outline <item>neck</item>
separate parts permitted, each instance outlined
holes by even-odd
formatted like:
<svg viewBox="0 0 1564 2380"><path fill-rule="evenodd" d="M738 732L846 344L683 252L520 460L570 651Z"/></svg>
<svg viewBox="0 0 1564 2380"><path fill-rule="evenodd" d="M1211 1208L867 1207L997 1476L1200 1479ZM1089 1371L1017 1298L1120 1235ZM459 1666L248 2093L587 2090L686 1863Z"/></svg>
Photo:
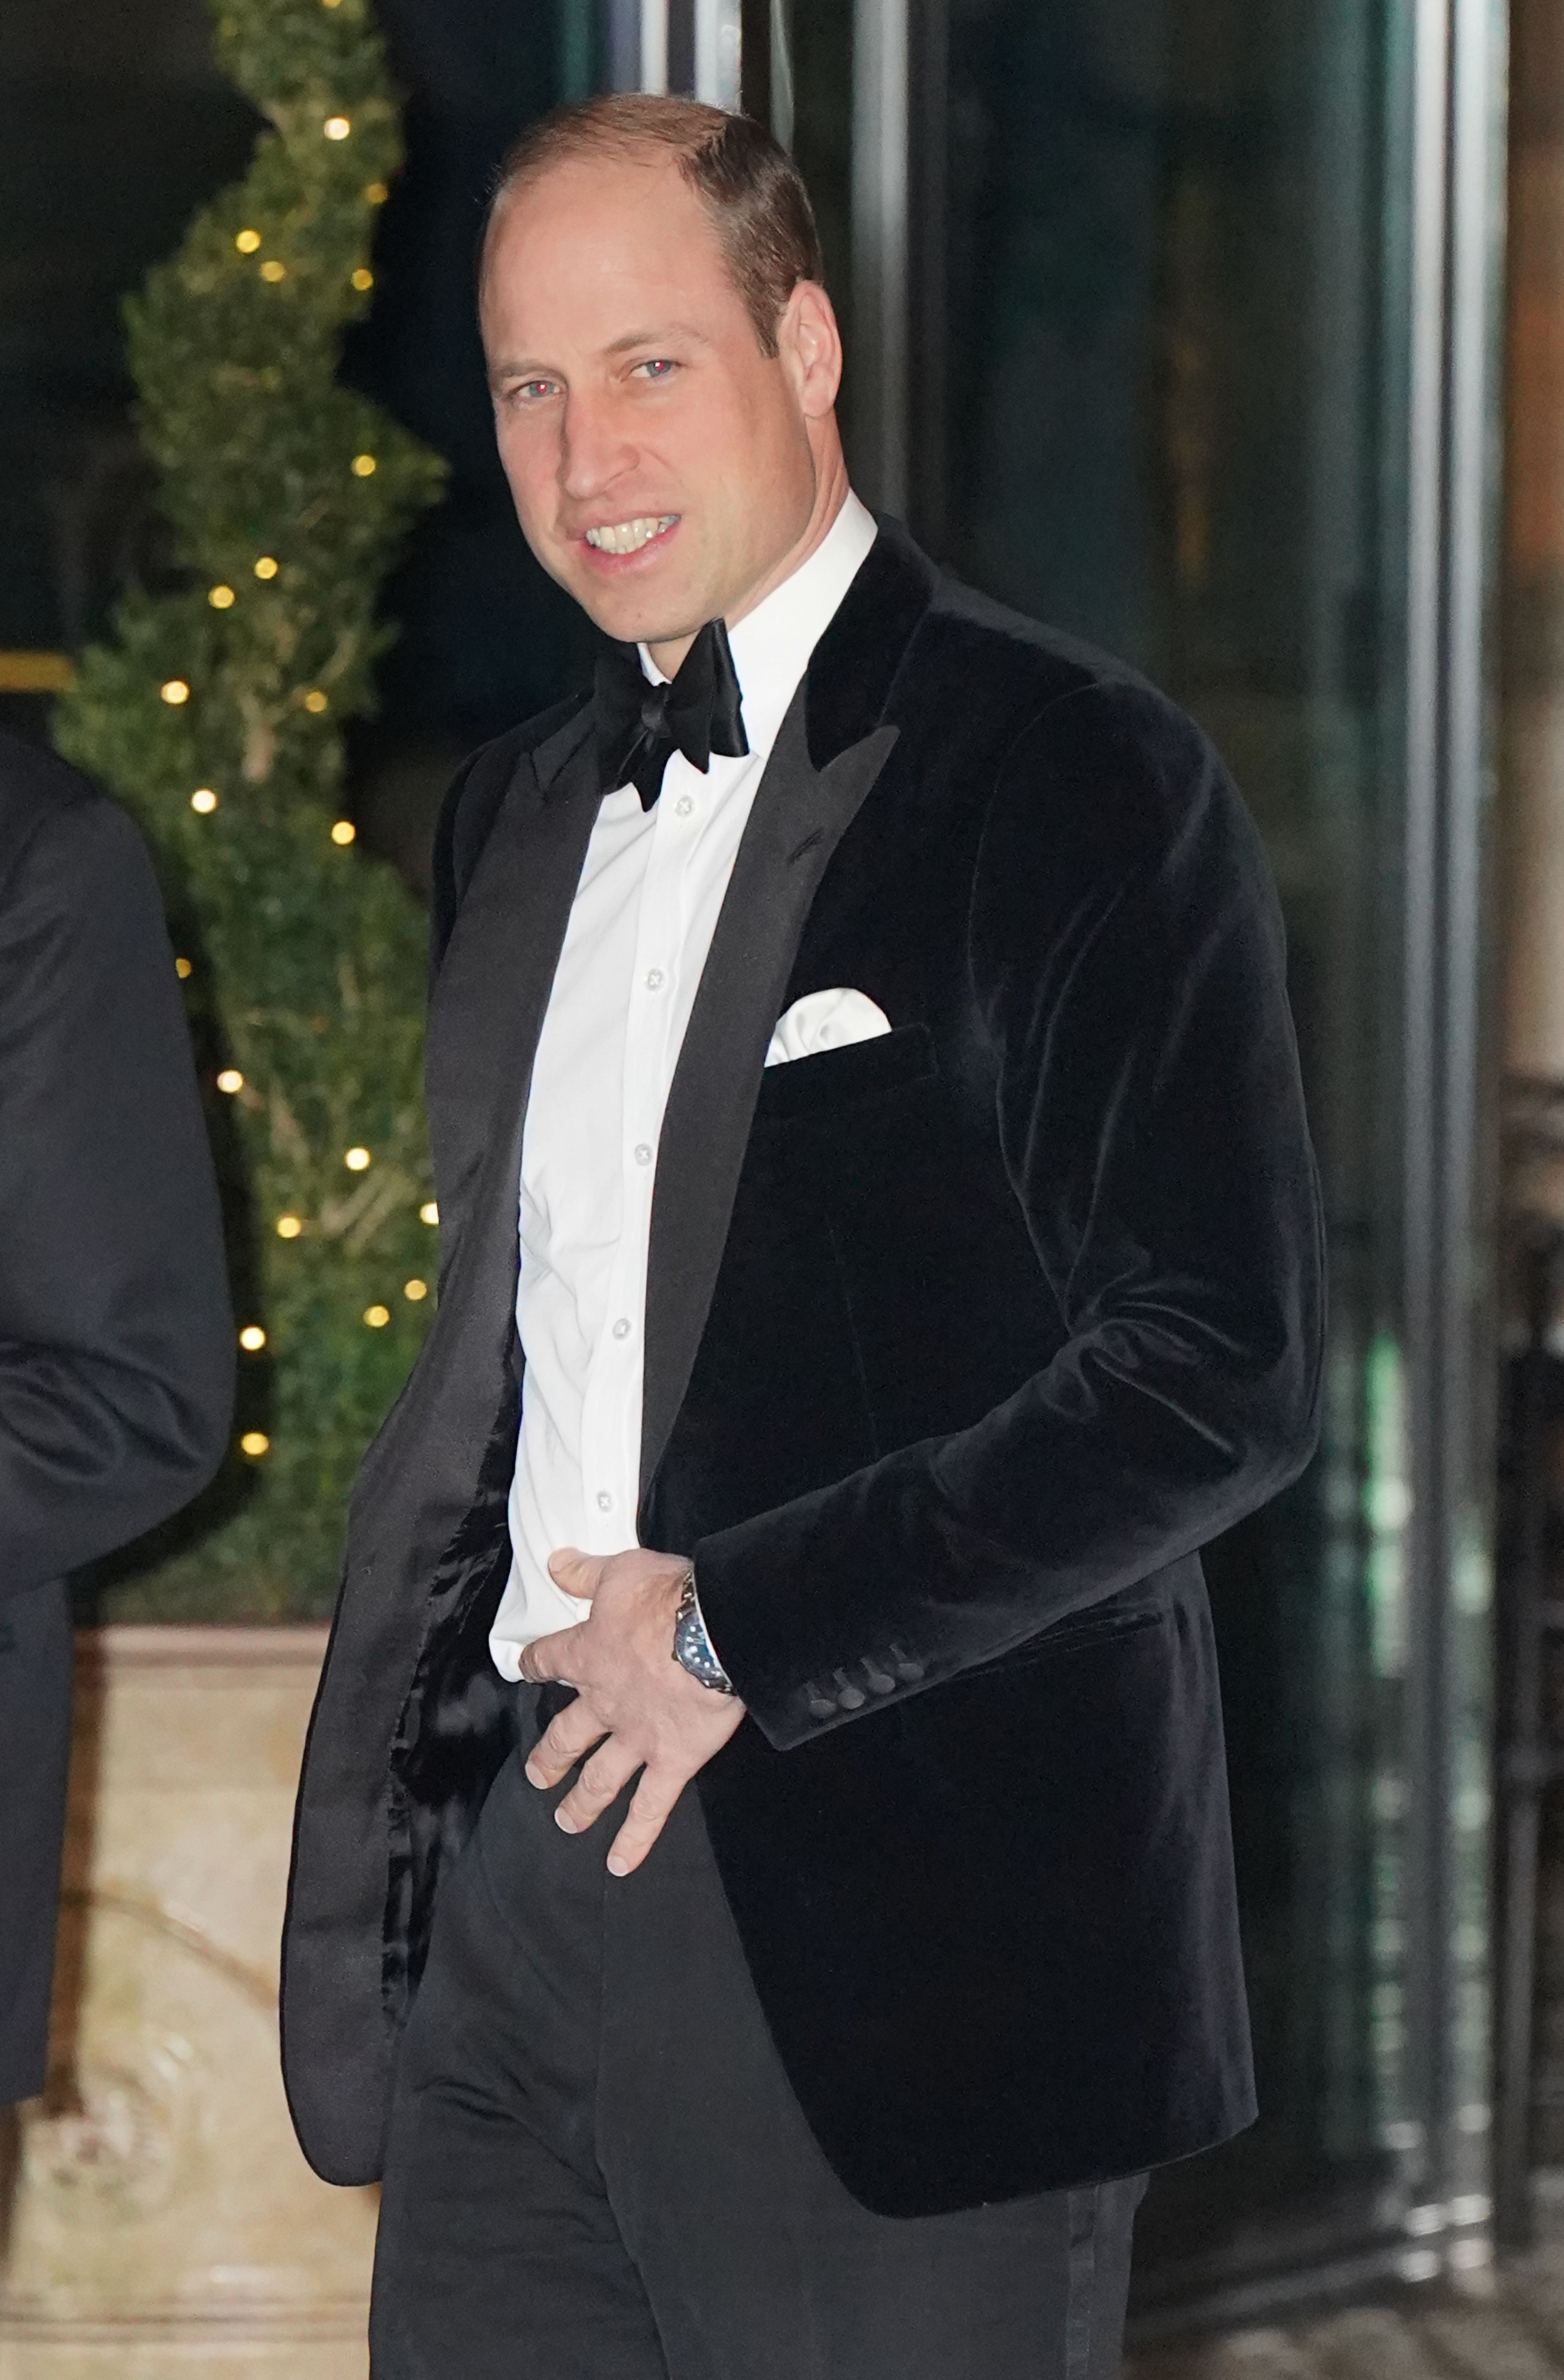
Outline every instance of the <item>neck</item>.
<svg viewBox="0 0 1564 2380"><path fill-rule="evenodd" d="M840 443L836 443L817 471L815 493L809 518L801 535L723 613L725 624L731 630L807 561L823 541L840 514L850 490L845 463ZM697 629L677 638L647 644L651 659L666 677L673 678L688 651Z"/></svg>

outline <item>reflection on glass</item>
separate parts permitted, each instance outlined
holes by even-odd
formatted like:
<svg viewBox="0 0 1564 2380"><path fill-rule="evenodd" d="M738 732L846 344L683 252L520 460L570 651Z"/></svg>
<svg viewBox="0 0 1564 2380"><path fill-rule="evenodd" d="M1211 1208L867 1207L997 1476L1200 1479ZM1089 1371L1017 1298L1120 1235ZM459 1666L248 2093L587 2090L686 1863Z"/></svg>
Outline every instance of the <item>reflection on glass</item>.
<svg viewBox="0 0 1564 2380"><path fill-rule="evenodd" d="M1332 1294L1319 1457L1294 1491L1211 1550L1207 1565L1221 1650L1263 2118L1244 2141L1158 2179L1143 2218L1142 2288L1147 2301L1401 2236L1426 2186L1430 1996L1445 1995L1474 2203L1485 2113L1485 1559L1482 1514L1473 1512L1433 1721L1414 1652L1409 1324L1402 1293L1406 1196L1402 978L1411 111L1408 15L1376 0L945 0L935 42L927 1L914 105L915 184L924 191L914 324L912 524L964 578L1136 662L1201 720L1225 756L1267 838L1290 932L1291 984L1327 1206ZM800 146L839 102L806 64L846 12L794 0ZM1425 1974L1419 1824L1455 1830L1438 1975Z"/></svg>

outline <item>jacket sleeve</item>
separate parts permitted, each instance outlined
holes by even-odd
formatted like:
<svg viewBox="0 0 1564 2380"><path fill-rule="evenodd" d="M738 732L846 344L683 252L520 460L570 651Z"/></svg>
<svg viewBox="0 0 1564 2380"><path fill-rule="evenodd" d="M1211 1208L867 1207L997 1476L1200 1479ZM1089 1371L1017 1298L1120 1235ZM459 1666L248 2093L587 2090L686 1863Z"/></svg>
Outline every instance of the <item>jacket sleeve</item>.
<svg viewBox="0 0 1564 2380"><path fill-rule="evenodd" d="M1322 1228L1285 983L1281 920L1259 838L1207 744L1183 717L1147 690L1097 687L1056 704L1012 747L991 799L976 872L967 943L972 1000L998 1086L997 1115L1005 1167L1066 1334L1053 1360L972 1427L900 1450L833 1485L710 1536L693 1549L701 1605L719 1656L766 1736L782 1749L820 1731L808 1684L867 1657L891 1669L891 1646L923 1670L921 1691L1013 1648L1058 1620L1143 1579L1214 1537L1298 1475L1315 1445L1322 1340Z"/></svg>
<svg viewBox="0 0 1564 2380"><path fill-rule="evenodd" d="M187 1502L217 1469L231 1422L235 1349L215 1185L174 965L147 852L127 817L83 783L79 796L50 805L17 850L0 858L0 1597L44 1583L129 1541Z"/></svg>

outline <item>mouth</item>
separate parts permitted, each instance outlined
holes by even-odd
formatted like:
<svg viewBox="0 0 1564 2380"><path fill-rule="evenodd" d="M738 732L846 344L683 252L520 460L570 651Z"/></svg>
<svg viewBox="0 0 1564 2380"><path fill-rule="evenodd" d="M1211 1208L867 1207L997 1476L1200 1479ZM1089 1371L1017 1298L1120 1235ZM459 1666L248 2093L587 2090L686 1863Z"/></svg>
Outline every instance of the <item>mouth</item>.
<svg viewBox="0 0 1564 2380"><path fill-rule="evenodd" d="M584 542L597 553L617 559L637 555L667 536L678 523L679 515L637 516L618 523L595 525L583 532Z"/></svg>

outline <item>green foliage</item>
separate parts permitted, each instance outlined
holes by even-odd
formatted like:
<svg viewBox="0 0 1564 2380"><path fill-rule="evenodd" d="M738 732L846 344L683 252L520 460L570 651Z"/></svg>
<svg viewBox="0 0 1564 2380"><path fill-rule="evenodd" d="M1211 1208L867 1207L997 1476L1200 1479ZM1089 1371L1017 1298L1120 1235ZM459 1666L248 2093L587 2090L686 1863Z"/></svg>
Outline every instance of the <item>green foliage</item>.
<svg viewBox="0 0 1564 2380"><path fill-rule="evenodd" d="M57 746L124 799L150 835L181 953L224 1196L238 1320L266 1331L264 1349L240 1356L240 1408L231 1461L200 1505L137 1551L106 1607L125 1616L274 1617L330 1609L347 1488L362 1449L404 1378L430 1315L435 1255L418 1079L426 933L416 902L390 871L333 837L343 771L342 721L371 705L376 591L411 518L439 492L443 466L335 375L343 327L367 307L373 217L401 155L397 109L366 0L220 0L217 48L225 69L269 119L246 180L214 199L126 310L140 424L188 586L170 595L127 594L111 639L90 650L55 716Z"/></svg>

